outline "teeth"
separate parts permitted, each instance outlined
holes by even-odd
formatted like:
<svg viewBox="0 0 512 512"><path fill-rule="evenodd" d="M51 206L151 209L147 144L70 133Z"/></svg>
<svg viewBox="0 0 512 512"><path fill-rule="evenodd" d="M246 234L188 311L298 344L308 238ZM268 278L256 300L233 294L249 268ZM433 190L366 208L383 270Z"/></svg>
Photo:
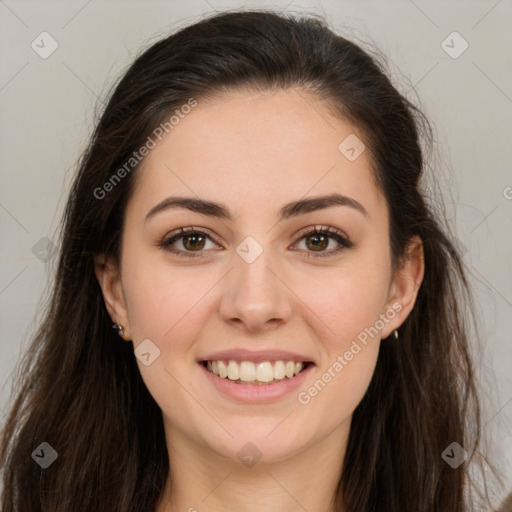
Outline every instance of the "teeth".
<svg viewBox="0 0 512 512"><path fill-rule="evenodd" d="M286 377L290 378L294 376L295 368L295 363L292 361L288 361L285 366L285 373Z"/></svg>
<svg viewBox="0 0 512 512"><path fill-rule="evenodd" d="M274 373L273 368L270 362L260 362L256 367L256 380L260 382L271 382L274 378Z"/></svg>
<svg viewBox="0 0 512 512"><path fill-rule="evenodd" d="M244 361L240 363L239 379L245 382L250 382L256 380L257 373L258 373L253 362Z"/></svg>
<svg viewBox="0 0 512 512"><path fill-rule="evenodd" d="M229 361L229 363L227 369L227 376L229 380L238 380L239 378L240 368L238 364L234 361Z"/></svg>
<svg viewBox="0 0 512 512"><path fill-rule="evenodd" d="M218 375L223 378L226 378L228 374L226 365L225 364L223 361L218 361Z"/></svg>
<svg viewBox="0 0 512 512"><path fill-rule="evenodd" d="M285 376L285 365L283 361L276 361L274 365L274 375L275 379L283 379Z"/></svg>
<svg viewBox="0 0 512 512"><path fill-rule="evenodd" d="M227 378L232 381L268 383L281 380L285 378L292 378L303 370L304 366L304 362L284 361L275 361L273 365L268 361L258 363L254 363L249 361L242 361L239 363L233 360L229 360L228 364L221 360L217 361L208 361L206 365L207 369L214 374L222 378Z"/></svg>

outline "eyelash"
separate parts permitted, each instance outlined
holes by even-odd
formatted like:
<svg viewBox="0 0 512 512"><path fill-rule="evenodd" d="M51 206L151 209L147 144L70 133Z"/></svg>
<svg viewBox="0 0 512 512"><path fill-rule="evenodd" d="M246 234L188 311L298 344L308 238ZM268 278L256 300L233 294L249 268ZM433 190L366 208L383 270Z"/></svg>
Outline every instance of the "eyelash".
<svg viewBox="0 0 512 512"><path fill-rule="evenodd" d="M329 227L321 227L318 229L315 225L313 230L308 231L300 236L298 243L309 236L320 235L325 235L333 239L340 244L338 248L327 252L316 253L310 251L307 258L319 258L332 256L347 248L351 248L354 244L350 240L334 229ZM170 235L164 238L159 244L159 246L177 256L186 258L201 257L204 251L186 251L178 250L172 247L172 243L186 236L193 235L200 235L208 238L216 243L209 234L202 230L191 227L187 229L181 227L179 233Z"/></svg>

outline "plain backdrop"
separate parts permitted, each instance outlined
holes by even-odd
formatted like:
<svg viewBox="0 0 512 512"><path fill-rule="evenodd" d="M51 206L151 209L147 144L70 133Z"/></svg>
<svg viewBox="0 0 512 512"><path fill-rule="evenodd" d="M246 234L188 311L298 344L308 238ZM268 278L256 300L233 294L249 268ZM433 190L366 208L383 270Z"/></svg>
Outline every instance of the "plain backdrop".
<svg viewBox="0 0 512 512"><path fill-rule="evenodd" d="M489 455L499 463L512 489L512 371L512 262L511 224L512 218L512 74L511 1L434 2L416 1L345 1L252 3L211 0L117 2L93 0L59 2L0 0L0 110L1 114L0 193L1 260L0 283L0 405L3 417L7 410L15 366L36 325L39 303L48 289L54 271L56 235L70 182L107 93L139 51L159 38L211 12L242 7L266 7L290 11L323 14L337 31L354 41L374 44L387 56L393 83L412 101L420 106L436 128L436 177L445 193L448 216L456 231L456 242L470 271L480 313L485 346L483 357L478 363L485 391L485 433L490 439Z"/></svg>

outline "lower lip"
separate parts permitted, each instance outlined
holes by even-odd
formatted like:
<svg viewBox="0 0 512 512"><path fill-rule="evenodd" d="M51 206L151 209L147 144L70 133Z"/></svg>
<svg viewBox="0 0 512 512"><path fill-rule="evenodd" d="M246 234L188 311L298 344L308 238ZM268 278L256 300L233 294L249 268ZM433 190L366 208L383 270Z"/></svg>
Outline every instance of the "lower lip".
<svg viewBox="0 0 512 512"><path fill-rule="evenodd" d="M249 402L267 402L279 399L299 388L313 368L315 364L310 363L307 368L293 378L285 378L279 382L271 384L265 385L238 384L226 378L222 378L208 371L202 363L199 364L208 379L218 390L224 394L240 401Z"/></svg>

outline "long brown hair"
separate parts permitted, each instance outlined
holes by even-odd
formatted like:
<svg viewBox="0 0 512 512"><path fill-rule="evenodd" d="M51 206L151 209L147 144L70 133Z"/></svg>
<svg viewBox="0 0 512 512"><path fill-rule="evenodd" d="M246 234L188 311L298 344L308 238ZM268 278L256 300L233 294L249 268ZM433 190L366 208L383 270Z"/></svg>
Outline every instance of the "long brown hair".
<svg viewBox="0 0 512 512"><path fill-rule="evenodd" d="M94 271L94 255L102 253L118 261L125 209L139 165L126 172L106 190L104 186L170 114L193 98L198 101L213 93L241 88L260 90L294 87L316 93L334 113L360 129L370 153L374 175L387 200L390 214L390 244L394 267L399 265L408 240L415 234L423 240L425 275L413 310L400 329L400 341L382 343L376 368L367 392L354 412L343 472L335 499L336 509L351 512L460 512L472 509L463 497L469 480L468 461L452 468L441 455L455 441L469 454L469 461L478 462L481 420L469 343L470 324L465 304L471 304L464 266L446 228L421 190L425 160L421 142L432 145L432 130L426 117L392 85L381 62L354 43L334 33L318 15L298 16L258 10L225 12L201 20L152 45L138 56L114 90L83 156L65 210L57 272L46 315L20 365L16 394L1 438L0 461L3 472L2 510L25 512L137 512L155 510L170 472L161 411L141 379L131 344L122 342L113 330ZM33 461L32 453L45 441L59 454L57 460L45 470Z"/></svg>

